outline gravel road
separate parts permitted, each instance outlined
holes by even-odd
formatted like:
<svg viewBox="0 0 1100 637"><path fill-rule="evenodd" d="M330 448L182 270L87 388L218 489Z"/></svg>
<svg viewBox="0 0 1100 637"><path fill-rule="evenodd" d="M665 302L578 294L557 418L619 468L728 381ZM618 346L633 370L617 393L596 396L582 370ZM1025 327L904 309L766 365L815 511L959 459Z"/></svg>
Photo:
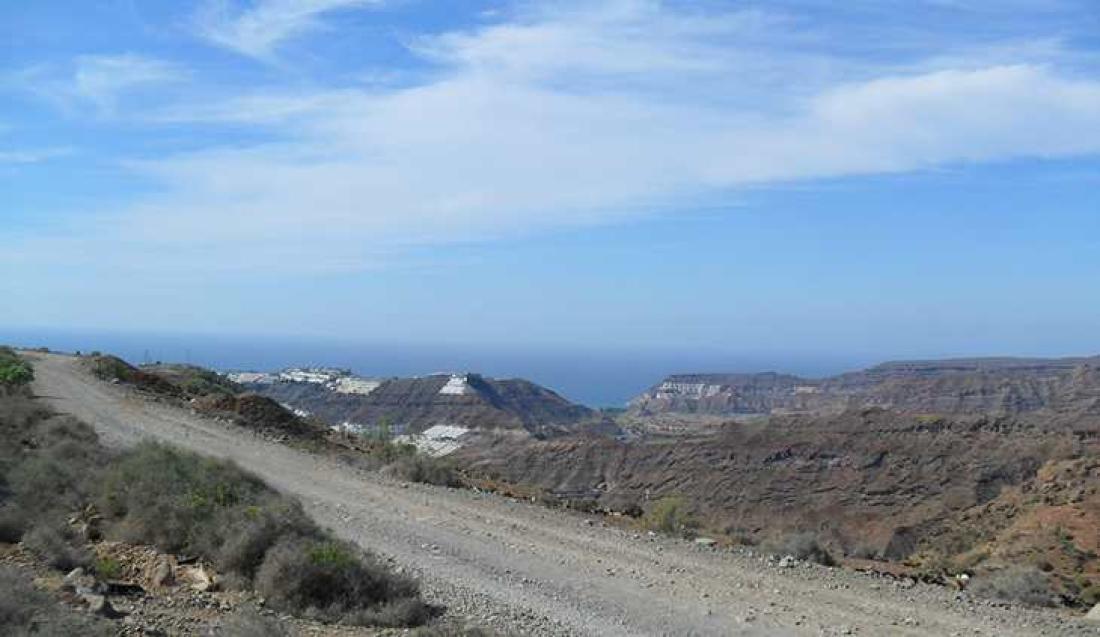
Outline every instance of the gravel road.
<svg viewBox="0 0 1100 637"><path fill-rule="evenodd" d="M395 567L422 578L425 596L459 618L469 618L507 634L554 635L1021 635L1100 635L1100 629L1066 614L997 606L972 600L939 587L901 583L882 577L804 564L786 568L748 552L717 550L604 525L599 518L570 514L476 492L397 483L333 460L265 441L250 433L92 378L70 356L34 354L35 392L55 408L94 425L107 444L121 446L145 439L159 440L210 455L232 459L281 490L299 497L317 520L344 537L392 561Z"/></svg>

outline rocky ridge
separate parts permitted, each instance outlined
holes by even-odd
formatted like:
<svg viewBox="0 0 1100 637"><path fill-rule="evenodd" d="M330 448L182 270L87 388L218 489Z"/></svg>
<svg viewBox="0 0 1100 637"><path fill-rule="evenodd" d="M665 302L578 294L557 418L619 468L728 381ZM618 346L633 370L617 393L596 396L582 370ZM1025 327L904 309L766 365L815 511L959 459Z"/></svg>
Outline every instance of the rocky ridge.
<svg viewBox="0 0 1100 637"><path fill-rule="evenodd" d="M522 379L493 379L474 374L453 375L439 374L421 377L383 379L368 393L350 393L337 391L324 384L281 380L274 382L246 384L250 390L305 411L333 425L347 424L369 429L386 426L394 433L418 433L435 425L451 425L477 429L519 430L541 435L572 429L597 415L589 408L572 403L551 390Z"/></svg>
<svg viewBox="0 0 1100 637"><path fill-rule="evenodd" d="M780 414L794 412L839 413L847 409L877 406L897 411L919 413L970 414L984 413L1017 414L1043 410L1061 412L1100 411L1100 356L1056 359L990 358L889 362L863 370L820 379L771 372L750 374L682 374L669 377L631 401L630 412L636 416L677 413L731 416Z"/></svg>

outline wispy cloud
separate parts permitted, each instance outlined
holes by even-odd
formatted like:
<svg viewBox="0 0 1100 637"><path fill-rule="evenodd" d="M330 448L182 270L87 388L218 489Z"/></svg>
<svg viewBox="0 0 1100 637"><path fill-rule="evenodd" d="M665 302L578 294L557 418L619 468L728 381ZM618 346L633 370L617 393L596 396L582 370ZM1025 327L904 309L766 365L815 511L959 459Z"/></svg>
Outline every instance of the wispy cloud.
<svg viewBox="0 0 1100 637"><path fill-rule="evenodd" d="M88 104L96 108L99 114L110 114L115 111L121 98L138 90L181 80L187 76L186 71L176 64L155 58L129 53L113 55L77 55L69 65L40 65L25 69L7 82L10 87L32 93L64 109L83 111Z"/></svg>
<svg viewBox="0 0 1100 637"><path fill-rule="evenodd" d="M96 104L105 110L113 109L119 96L126 92L140 87L174 81L181 78L184 73L175 65L161 60L132 54L120 55L91 55L81 56L76 59L71 88L73 94Z"/></svg>
<svg viewBox="0 0 1100 637"><path fill-rule="evenodd" d="M74 149L65 147L67 148L46 148L24 149L0 149L0 164L32 164L44 162L63 157L73 154Z"/></svg>
<svg viewBox="0 0 1100 637"><path fill-rule="evenodd" d="M251 57L264 58L271 56L279 44L321 26L321 15L332 11L375 4L379 4L384 0L258 0L247 9L238 9L228 0L210 0L199 11L195 20L199 34L212 43Z"/></svg>
<svg viewBox="0 0 1100 637"><path fill-rule="evenodd" d="M799 19L758 12L693 12L643 0L619 0L603 3L553 3L480 28L421 37L410 46L438 71L417 85L386 88L350 86L318 90L248 92L201 104L172 105L149 117L154 121L246 125L269 136L263 144L212 147L131 164L162 187L159 193L106 220L113 241L156 252L158 261L226 268L353 269L401 246L508 236L554 228L610 223L713 201L747 185L918 170L961 163L1100 153L1100 81L1059 67L1056 57L1039 64L990 47L973 59L942 46L915 63L911 55L894 61L835 51ZM238 50L264 53L325 10L348 4L269 2L226 24L250 24L231 33L254 34L268 20L280 37L241 36Z"/></svg>

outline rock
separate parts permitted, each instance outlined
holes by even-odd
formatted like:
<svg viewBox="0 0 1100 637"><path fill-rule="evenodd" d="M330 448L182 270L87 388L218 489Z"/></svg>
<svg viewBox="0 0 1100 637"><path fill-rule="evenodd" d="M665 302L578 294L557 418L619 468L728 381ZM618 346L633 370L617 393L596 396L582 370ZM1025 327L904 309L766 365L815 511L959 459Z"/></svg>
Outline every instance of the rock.
<svg viewBox="0 0 1100 637"><path fill-rule="evenodd" d="M81 567L77 567L65 575L63 582L63 586L67 588L75 588L78 581L85 576L85 570Z"/></svg>
<svg viewBox="0 0 1100 637"><path fill-rule="evenodd" d="M105 596L92 593L86 593L81 595L81 599L87 604L90 612L108 618L117 618L123 616L117 610L113 608L109 601Z"/></svg>
<svg viewBox="0 0 1100 637"><path fill-rule="evenodd" d="M180 577L190 585L193 590L200 592L212 591L216 589L216 583L214 575L201 566L189 566L180 570Z"/></svg>
<svg viewBox="0 0 1100 637"><path fill-rule="evenodd" d="M779 559L778 566L781 568L793 568L796 564L796 560L793 556L787 555Z"/></svg>
<svg viewBox="0 0 1100 637"><path fill-rule="evenodd" d="M96 580L94 576L87 574L81 566L71 571L64 577L61 588L65 590L73 591L78 593L91 592L96 588Z"/></svg>
<svg viewBox="0 0 1100 637"><path fill-rule="evenodd" d="M1085 619L1091 621L1096 622L1100 622L1100 604L1096 604L1085 616Z"/></svg>
<svg viewBox="0 0 1100 637"><path fill-rule="evenodd" d="M170 586L175 582L174 569L170 559L166 556L160 556L157 560L153 567L149 577L150 582L153 586L158 588Z"/></svg>

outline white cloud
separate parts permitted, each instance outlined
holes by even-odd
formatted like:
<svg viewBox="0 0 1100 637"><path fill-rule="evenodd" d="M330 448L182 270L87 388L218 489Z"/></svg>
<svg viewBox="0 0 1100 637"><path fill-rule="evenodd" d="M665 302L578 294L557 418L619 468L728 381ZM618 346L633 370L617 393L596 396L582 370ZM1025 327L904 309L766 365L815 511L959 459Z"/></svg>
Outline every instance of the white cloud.
<svg viewBox="0 0 1100 637"><path fill-rule="evenodd" d="M160 60L132 54L120 55L93 55L81 56L77 58L71 89L76 96L86 99L108 110L114 107L117 97L121 94L142 86L165 83L179 79L182 73L175 65Z"/></svg>
<svg viewBox="0 0 1100 637"><path fill-rule="evenodd" d="M678 12L653 2L621 0L587 10L575 7L521 16L512 22L417 41L414 49L441 66L439 73L415 86L237 95L216 103L168 108L152 119L255 126L272 134L271 142L247 147L220 147L133 164L164 187L160 193L77 234L99 240L107 227L122 260L136 248L186 268L353 269L406 245L511 236L553 228L605 223L689 207L691 202L712 201L746 185L915 170L964 162L1100 154L1100 81L1047 65L990 60L931 70L846 59L816 50L813 35L797 32L785 19L749 12L709 16Z"/></svg>
<svg viewBox="0 0 1100 637"><path fill-rule="evenodd" d="M199 34L213 43L251 57L262 58L269 57L281 43L318 27L321 15L332 11L379 3L383 0L257 0L252 7L242 11L235 10L227 0L210 0L201 9L196 19Z"/></svg>

